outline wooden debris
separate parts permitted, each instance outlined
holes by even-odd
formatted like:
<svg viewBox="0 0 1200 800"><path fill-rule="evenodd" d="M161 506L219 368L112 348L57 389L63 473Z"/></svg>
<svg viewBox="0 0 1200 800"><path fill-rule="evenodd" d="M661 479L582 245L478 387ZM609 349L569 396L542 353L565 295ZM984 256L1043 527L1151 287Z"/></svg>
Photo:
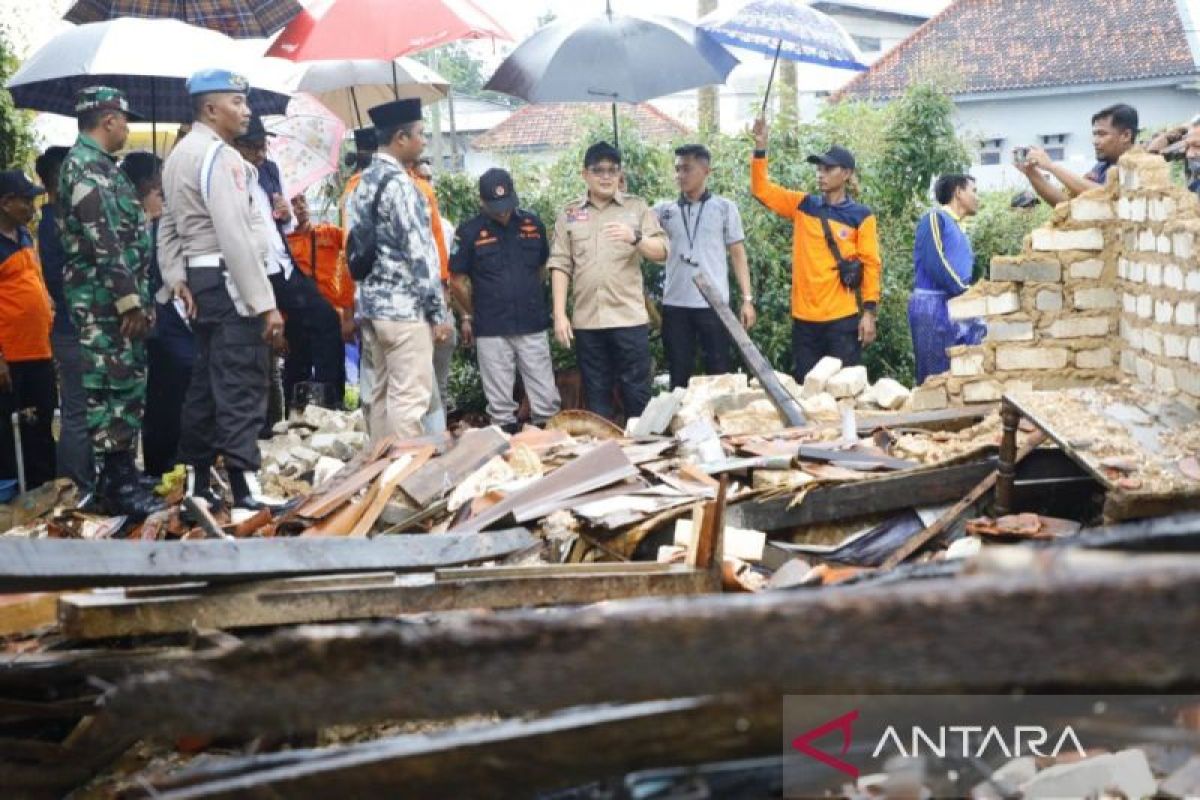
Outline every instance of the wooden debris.
<svg viewBox="0 0 1200 800"><path fill-rule="evenodd" d="M400 487L414 502L419 508L447 494L461 481L481 467L494 456L507 451L510 445L508 439L495 427L467 431L450 452L427 463L417 471L401 480ZM432 455L431 450L425 458Z"/></svg>
<svg viewBox="0 0 1200 800"><path fill-rule="evenodd" d="M365 536L370 532L392 496L408 477L412 476L425 466L434 453L434 448L427 446L410 455L400 457L391 463L383 472L374 488L374 493L354 526L346 535L352 537Z"/></svg>

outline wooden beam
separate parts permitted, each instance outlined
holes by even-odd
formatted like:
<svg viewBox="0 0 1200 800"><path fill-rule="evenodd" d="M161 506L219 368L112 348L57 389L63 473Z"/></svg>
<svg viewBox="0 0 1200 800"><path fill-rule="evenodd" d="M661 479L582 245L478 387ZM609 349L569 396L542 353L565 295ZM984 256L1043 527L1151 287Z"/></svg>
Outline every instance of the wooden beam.
<svg viewBox="0 0 1200 800"><path fill-rule="evenodd" d="M354 526L346 532L346 536L355 537L367 536L402 482L422 469L433 455L435 447L427 446L420 450L396 460L383 472L373 488L374 492Z"/></svg>
<svg viewBox="0 0 1200 800"><path fill-rule="evenodd" d="M341 588L296 588L240 593L186 593L173 597L129 598L108 594L66 595L59 605L59 620L64 636L84 640L184 632L194 627L230 629L295 624L393 618L399 615L476 608L494 609L597 602L621 598L699 594L720 590L714 573L675 565L654 564L655 570L593 571L559 568L539 574L474 575L467 579L447 580L428 575L396 579L380 584L353 585Z"/></svg>
<svg viewBox="0 0 1200 800"><path fill-rule="evenodd" d="M996 460L990 460L952 466L912 470L887 476L831 485L816 486L804 493L802 501L795 506L796 494L763 501L752 500L731 505L727 512L727 523L736 527L769 532L785 532L802 526L832 522L854 516L862 516L899 510L916 506L930 506L957 501L996 468Z"/></svg>
<svg viewBox="0 0 1200 800"><path fill-rule="evenodd" d="M797 400L787 391L779 380L772 365L766 360L717 290L702 272L697 272L693 281L710 306L714 310L739 352L745 365L760 383L788 426L797 427L807 425L807 420Z"/></svg>
<svg viewBox="0 0 1200 800"><path fill-rule="evenodd" d="M167 542L113 542L52 539L0 538L0 592L162 584L192 581L236 581L284 577L318 573L361 572L377 570L418 571L496 559L531 546L536 541L523 527L471 535L441 534L396 535L369 540L353 539L290 538Z"/></svg>
<svg viewBox="0 0 1200 800"><path fill-rule="evenodd" d="M596 702L597 697L616 703L716 694L749 688L772 695L823 693L1005 693L1016 688L1111 690L1168 686L1183 691L1200 686L1200 648L1195 647L1195 632L1200 626L1200 563L1190 556L1140 565L1140 557L1121 555L1104 571L1064 569L1049 580L1035 570L823 591L616 601L589 607L515 611L457 618L451 624L423 626L399 623L295 629L248 641L238 649L128 680L107 695L101 711L138 736L175 733L269 735L399 718L438 719L480 713L525 714ZM1103 636L1097 635L1097 609L1104 609ZM287 680L263 680L265 675L287 675Z"/></svg>
<svg viewBox="0 0 1200 800"><path fill-rule="evenodd" d="M406 476L399 486L421 508L453 490L458 484L493 458L509 449L508 439L495 427L467 431L449 453L433 460L410 476Z"/></svg>
<svg viewBox="0 0 1200 800"><path fill-rule="evenodd" d="M868 436L879 428L895 429L916 429L953 432L964 429L978 423L996 410L996 403L929 411L871 415L858 415L857 424L859 436Z"/></svg>

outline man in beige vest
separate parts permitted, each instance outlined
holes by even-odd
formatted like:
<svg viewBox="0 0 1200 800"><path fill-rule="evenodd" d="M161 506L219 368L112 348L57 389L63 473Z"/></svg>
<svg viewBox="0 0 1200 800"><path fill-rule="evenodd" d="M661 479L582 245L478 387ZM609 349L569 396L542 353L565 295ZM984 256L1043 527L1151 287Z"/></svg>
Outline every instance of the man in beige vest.
<svg viewBox="0 0 1200 800"><path fill-rule="evenodd" d="M192 129L167 158L163 173L165 209L160 226L158 253L164 284L159 301L166 302L173 295L190 319L196 338L196 359L181 418L180 459L189 466L188 494L214 505L218 502L210 487L211 468L220 455L228 472L235 508L258 510L266 505L260 497L256 473L261 464L256 435L266 419L270 352L283 345L283 324L265 268L266 240L260 216L251 204L250 187L258 176L230 144L248 128L251 113L246 79L225 70L213 69L196 72L188 81L195 119Z"/></svg>

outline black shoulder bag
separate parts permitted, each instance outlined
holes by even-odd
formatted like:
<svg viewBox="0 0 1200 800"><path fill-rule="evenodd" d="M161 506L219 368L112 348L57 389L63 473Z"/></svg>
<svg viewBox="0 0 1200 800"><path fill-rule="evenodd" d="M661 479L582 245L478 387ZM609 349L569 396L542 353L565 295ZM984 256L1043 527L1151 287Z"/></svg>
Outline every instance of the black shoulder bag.
<svg viewBox="0 0 1200 800"><path fill-rule="evenodd" d="M375 193L370 208L369 219L357 221L350 229L346 246L347 264L351 275L355 281L362 281L370 275L378 261L378 210L383 192L395 176L389 174L381 182Z"/></svg>
<svg viewBox="0 0 1200 800"><path fill-rule="evenodd" d="M819 216L827 246L834 257L841 284L854 293L860 289L863 278L863 265L859 259L844 259L834 236L827 216L823 207Z"/></svg>

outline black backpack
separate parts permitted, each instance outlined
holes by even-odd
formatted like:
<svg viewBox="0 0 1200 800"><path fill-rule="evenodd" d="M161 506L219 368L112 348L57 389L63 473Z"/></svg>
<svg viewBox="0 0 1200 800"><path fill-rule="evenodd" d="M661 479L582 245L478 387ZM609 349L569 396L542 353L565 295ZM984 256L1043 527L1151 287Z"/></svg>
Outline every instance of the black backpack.
<svg viewBox="0 0 1200 800"><path fill-rule="evenodd" d="M369 219L356 220L356 224L351 227L346 244L346 252L348 268L353 279L360 282L367 278L373 270L378 259L378 240L377 236L378 218L378 208L384 191L396 175L388 175L382 180L375 193L370 208Z"/></svg>

